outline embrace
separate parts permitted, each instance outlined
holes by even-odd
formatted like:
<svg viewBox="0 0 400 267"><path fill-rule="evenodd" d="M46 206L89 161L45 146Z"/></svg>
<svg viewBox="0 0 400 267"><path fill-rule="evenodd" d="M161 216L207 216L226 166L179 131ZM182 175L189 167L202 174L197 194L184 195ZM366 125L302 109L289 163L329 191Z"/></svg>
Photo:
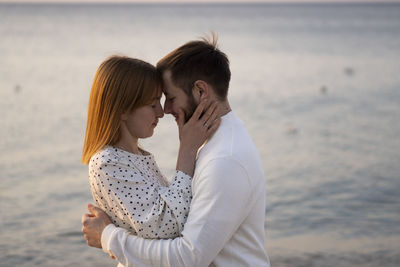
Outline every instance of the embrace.
<svg viewBox="0 0 400 267"><path fill-rule="evenodd" d="M265 250L265 178L259 155L244 125L231 109L227 97L231 74L227 56L217 48L215 37L211 41L204 39L189 42L169 53L154 66L141 60L118 56L113 56L105 60L97 70L90 93L86 133L81 162L88 164L90 186L96 206L88 204L89 213L82 216L82 231L89 246L101 248L122 266L227 266L269 266L269 260ZM163 117L164 113L173 115L177 122L180 143L175 174L171 180L166 179L159 170L153 155L138 145L138 139L151 137L159 119ZM162 108L160 101L164 92L165 102Z"/></svg>

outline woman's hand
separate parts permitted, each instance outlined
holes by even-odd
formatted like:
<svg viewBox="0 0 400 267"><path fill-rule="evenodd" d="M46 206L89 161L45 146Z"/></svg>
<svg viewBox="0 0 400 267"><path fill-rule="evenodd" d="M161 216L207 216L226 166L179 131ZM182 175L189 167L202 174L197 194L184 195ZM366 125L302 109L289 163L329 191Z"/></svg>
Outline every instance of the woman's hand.
<svg viewBox="0 0 400 267"><path fill-rule="evenodd" d="M194 164L198 150L204 143L218 128L221 122L221 118L218 117L217 104L215 101L205 110L206 103L206 99L198 105L191 118L185 123L185 115L183 109L179 110L179 115L177 120L179 131L180 145L177 165L177 169L193 177L194 168Z"/></svg>
<svg viewBox="0 0 400 267"><path fill-rule="evenodd" d="M217 103L213 102L205 111L206 99L198 105L191 118L185 123L185 115L183 109L180 109L177 123L178 123L180 143L181 146L188 150L192 150L196 152L206 140L208 138L216 131L220 123L221 119L219 117L217 120Z"/></svg>

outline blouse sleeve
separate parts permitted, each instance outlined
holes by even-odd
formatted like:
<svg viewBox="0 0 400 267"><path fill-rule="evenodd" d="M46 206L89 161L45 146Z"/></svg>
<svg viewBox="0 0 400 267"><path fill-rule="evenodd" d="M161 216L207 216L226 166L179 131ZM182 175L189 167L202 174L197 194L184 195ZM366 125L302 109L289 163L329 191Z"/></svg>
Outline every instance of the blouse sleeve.
<svg viewBox="0 0 400 267"><path fill-rule="evenodd" d="M146 180L143 173L131 166L120 162L109 161L105 162L93 163L90 172L90 184L92 193L97 205L105 211L110 216L114 223L133 232L140 237L153 239L158 238L170 238L179 236L182 231L188 215L190 203L192 196L191 183L192 178L180 171L176 171L173 179L168 186L160 186L159 184Z"/></svg>

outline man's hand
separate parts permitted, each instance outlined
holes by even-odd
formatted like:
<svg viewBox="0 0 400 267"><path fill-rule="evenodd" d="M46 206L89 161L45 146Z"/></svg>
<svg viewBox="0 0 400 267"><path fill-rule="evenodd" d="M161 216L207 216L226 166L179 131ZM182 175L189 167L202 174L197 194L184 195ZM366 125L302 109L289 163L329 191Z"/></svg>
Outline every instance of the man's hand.
<svg viewBox="0 0 400 267"><path fill-rule="evenodd" d="M104 229L107 225L112 223L111 219L110 219L106 213L99 208L92 205L93 204L88 204L88 209L91 214L84 214L82 217L82 231L86 240L88 245L94 247L98 248L102 248L101 243L101 236Z"/></svg>

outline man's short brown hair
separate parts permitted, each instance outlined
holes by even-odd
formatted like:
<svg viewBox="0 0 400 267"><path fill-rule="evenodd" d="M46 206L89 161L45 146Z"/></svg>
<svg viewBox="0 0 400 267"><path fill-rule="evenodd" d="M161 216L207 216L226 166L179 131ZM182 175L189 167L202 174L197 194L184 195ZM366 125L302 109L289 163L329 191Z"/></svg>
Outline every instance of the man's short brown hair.
<svg viewBox="0 0 400 267"><path fill-rule="evenodd" d="M221 52L217 47L217 40L215 35L213 34L211 41L206 38L196 41L191 41L174 50L168 54L157 63L157 68L160 73L167 71L171 71L171 78L174 84L184 90L187 95L191 97L193 87L196 80L203 80L212 86L217 97L221 100L226 100L231 74L229 67L229 61L225 53Z"/></svg>

